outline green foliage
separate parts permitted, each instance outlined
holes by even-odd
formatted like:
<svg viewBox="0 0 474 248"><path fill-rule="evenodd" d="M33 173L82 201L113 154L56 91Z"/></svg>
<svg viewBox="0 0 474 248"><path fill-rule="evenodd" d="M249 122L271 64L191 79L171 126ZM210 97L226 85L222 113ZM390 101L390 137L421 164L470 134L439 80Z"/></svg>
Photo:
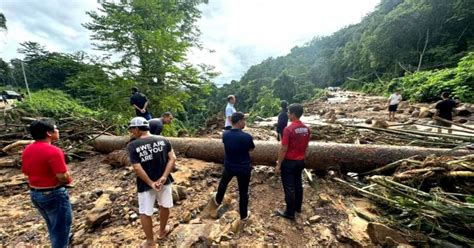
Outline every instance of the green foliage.
<svg viewBox="0 0 474 248"><path fill-rule="evenodd" d="M256 116L263 117L268 117L275 116L278 112L279 111L280 99L274 96L273 92L268 88L265 86L261 88L257 98L257 102L253 107L250 113L250 120L253 120Z"/></svg>
<svg viewBox="0 0 474 248"><path fill-rule="evenodd" d="M474 52L471 52L459 62L458 67L439 70L417 72L401 78L401 85L403 88L405 97L417 101L428 102L438 100L442 92L447 91L451 91L453 97L465 102L474 102Z"/></svg>
<svg viewBox="0 0 474 248"><path fill-rule="evenodd" d="M3 30L1 29L6 30L7 28L6 23L6 19L3 13L0 13L0 30Z"/></svg>
<svg viewBox="0 0 474 248"><path fill-rule="evenodd" d="M412 74L423 71L455 66L460 59L473 49L474 39L474 5L472 1L454 0L382 0L374 11L367 15L360 23L348 26L327 37L316 37L305 45L293 48L288 55L275 58L268 58L261 63L250 68L239 81L234 81L220 89L219 95L235 94L240 101L237 109L248 110L257 102L255 91L266 85L276 96L291 102L300 102L313 98L313 89L344 85L348 89L365 91L374 94L383 94L400 86L394 83L388 85L392 79L402 77L408 72ZM445 86L452 87L458 96L466 100L470 98L466 85L456 88L455 83L451 82ZM425 96L417 99L427 99Z"/></svg>
<svg viewBox="0 0 474 248"><path fill-rule="evenodd" d="M313 99L319 99L319 98L328 96L329 92L327 91L329 90L318 88L314 90L314 94Z"/></svg>
<svg viewBox="0 0 474 248"><path fill-rule="evenodd" d="M83 106L71 97L59 90L46 89L35 92L31 94L31 100L22 101L18 104L18 108L23 110L33 115L38 115L57 119L62 118L69 116L84 117L91 117L98 116L99 112L95 111Z"/></svg>

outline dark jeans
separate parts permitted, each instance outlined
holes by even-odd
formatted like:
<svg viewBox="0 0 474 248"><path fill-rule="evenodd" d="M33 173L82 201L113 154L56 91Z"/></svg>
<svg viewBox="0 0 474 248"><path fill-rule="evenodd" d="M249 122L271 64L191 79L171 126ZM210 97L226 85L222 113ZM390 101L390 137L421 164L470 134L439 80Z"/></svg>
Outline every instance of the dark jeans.
<svg viewBox="0 0 474 248"><path fill-rule="evenodd" d="M68 246L70 230L71 230L72 218L72 210L67 190L63 187L61 188L44 192L30 191L30 195L33 203L40 213L46 222L52 247L55 248L63 248Z"/></svg>
<svg viewBox="0 0 474 248"><path fill-rule="evenodd" d="M303 160L283 160L281 167L281 177L285 195L286 209L286 214L290 216L295 216L295 211L301 212L303 197L302 174L305 165Z"/></svg>
<svg viewBox="0 0 474 248"><path fill-rule="evenodd" d="M251 170L245 171L241 171L235 172L224 169L220 183L218 189L216 196L216 201L219 205L222 203L226 190L229 183L234 176L237 177L239 192L239 210L241 219L245 219L247 217L248 209L248 201L249 197L248 192L251 174Z"/></svg>

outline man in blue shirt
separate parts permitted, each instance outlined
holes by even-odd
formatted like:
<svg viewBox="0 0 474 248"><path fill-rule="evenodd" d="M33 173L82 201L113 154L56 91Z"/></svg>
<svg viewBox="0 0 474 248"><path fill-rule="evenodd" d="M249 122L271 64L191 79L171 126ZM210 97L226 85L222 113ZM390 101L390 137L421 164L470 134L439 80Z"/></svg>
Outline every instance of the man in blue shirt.
<svg viewBox="0 0 474 248"><path fill-rule="evenodd" d="M248 190L251 174L251 164L249 152L253 150L255 147L252 136L242 130L246 124L243 113L237 112L231 115L232 129L224 132L223 136L223 140L225 151L224 169L217 193L214 200L217 206L221 204L223 200L228 184L234 176L237 177L239 192L239 210L242 221L249 218L248 204Z"/></svg>
<svg viewBox="0 0 474 248"><path fill-rule="evenodd" d="M284 100L282 100L280 106L281 106L281 110L278 116L278 121L276 125L277 136L277 140L280 141L283 135L283 131L285 127L286 128L288 124L288 108L287 110L288 102Z"/></svg>

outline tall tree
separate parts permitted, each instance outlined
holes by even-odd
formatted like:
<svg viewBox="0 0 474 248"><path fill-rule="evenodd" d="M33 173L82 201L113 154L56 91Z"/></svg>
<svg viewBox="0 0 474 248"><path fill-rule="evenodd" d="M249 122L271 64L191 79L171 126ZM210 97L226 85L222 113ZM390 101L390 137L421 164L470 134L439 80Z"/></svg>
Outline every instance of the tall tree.
<svg viewBox="0 0 474 248"><path fill-rule="evenodd" d="M0 30L2 29L6 30L7 28L6 23L6 19L3 13L0 13Z"/></svg>

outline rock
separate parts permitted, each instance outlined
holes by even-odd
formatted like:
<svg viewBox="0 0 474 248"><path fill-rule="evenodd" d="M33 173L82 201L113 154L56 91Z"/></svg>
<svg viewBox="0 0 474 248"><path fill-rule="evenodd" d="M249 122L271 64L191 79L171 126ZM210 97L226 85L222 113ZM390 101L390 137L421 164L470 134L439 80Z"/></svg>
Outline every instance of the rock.
<svg viewBox="0 0 474 248"><path fill-rule="evenodd" d="M377 112L383 110L383 108L379 106L376 106L372 108L372 111Z"/></svg>
<svg viewBox="0 0 474 248"><path fill-rule="evenodd" d="M197 218L192 220L191 219L190 224L201 224L202 222L200 218Z"/></svg>
<svg viewBox="0 0 474 248"><path fill-rule="evenodd" d="M433 116L436 111L436 110L433 111L425 107L421 107L423 108L420 108L419 118L429 118L433 117Z"/></svg>
<svg viewBox="0 0 474 248"><path fill-rule="evenodd" d="M399 109L398 108L397 113L401 114L405 112L401 109Z"/></svg>
<svg viewBox="0 0 474 248"><path fill-rule="evenodd" d="M173 202L175 203L180 200L186 199L187 195L187 191L186 187L178 185L172 185L172 192Z"/></svg>
<svg viewBox="0 0 474 248"><path fill-rule="evenodd" d="M463 116L464 117L468 116L472 114L472 109L469 109L464 106L460 107L459 107L454 110L455 114L455 115L459 116Z"/></svg>
<svg viewBox="0 0 474 248"><path fill-rule="evenodd" d="M212 224L181 224L173 231L172 235L175 241L176 247L208 247L211 245L208 238L211 230L213 226Z"/></svg>
<svg viewBox="0 0 474 248"><path fill-rule="evenodd" d="M408 114L411 114L417 110L416 107L412 106L411 106L407 109L406 110Z"/></svg>
<svg viewBox="0 0 474 248"><path fill-rule="evenodd" d="M130 219L134 220L138 219L138 217L137 213L133 213L130 215Z"/></svg>
<svg viewBox="0 0 474 248"><path fill-rule="evenodd" d="M371 118L367 119L365 121L366 124L372 124L373 119Z"/></svg>
<svg viewBox="0 0 474 248"><path fill-rule="evenodd" d="M110 218L110 213L108 209L93 209L86 217L86 225L89 227L95 227L99 225L105 221L106 220Z"/></svg>
<svg viewBox="0 0 474 248"><path fill-rule="evenodd" d="M315 216L310 217L308 221L309 221L310 224L314 224L320 221L321 220L321 216L317 215L313 215Z"/></svg>
<svg viewBox="0 0 474 248"><path fill-rule="evenodd" d="M411 130L418 130L417 126L415 125L408 125L404 127L404 129Z"/></svg>
<svg viewBox="0 0 474 248"><path fill-rule="evenodd" d="M180 218L180 222L183 223L188 223L191 219L192 217L192 213L189 211L184 211L181 216Z"/></svg>
<svg viewBox="0 0 474 248"><path fill-rule="evenodd" d="M373 127L379 128L383 128L385 129L389 127L388 123L386 121L379 119L377 119L372 126Z"/></svg>
<svg viewBox="0 0 474 248"><path fill-rule="evenodd" d="M420 112L421 111L416 110L411 113L411 117L417 118L418 116L419 118Z"/></svg>
<svg viewBox="0 0 474 248"><path fill-rule="evenodd" d="M392 243L394 240L397 244L402 245L406 245L410 243L404 238L400 232L396 230L379 223L372 222L368 224L367 228L367 232L370 238L374 244L385 246L383 245L388 245L387 242Z"/></svg>
<svg viewBox="0 0 474 248"><path fill-rule="evenodd" d="M243 228L243 224L241 220L242 219L237 219L233 221L231 225L231 231L235 234L237 234L241 232Z"/></svg>
<svg viewBox="0 0 474 248"><path fill-rule="evenodd" d="M455 122L460 124L464 124L468 122L468 120L464 118L460 118L460 119L455 120Z"/></svg>

